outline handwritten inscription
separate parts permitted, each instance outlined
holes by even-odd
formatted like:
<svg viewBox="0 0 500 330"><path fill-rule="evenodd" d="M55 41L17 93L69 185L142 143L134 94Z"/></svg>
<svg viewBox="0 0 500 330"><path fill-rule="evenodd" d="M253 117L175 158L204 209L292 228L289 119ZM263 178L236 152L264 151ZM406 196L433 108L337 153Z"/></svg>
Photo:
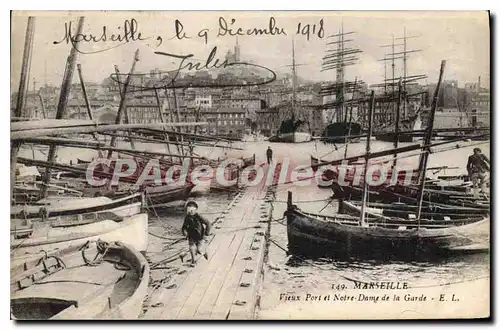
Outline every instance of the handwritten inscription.
<svg viewBox="0 0 500 330"><path fill-rule="evenodd" d="M318 38L323 38L324 36L324 24L323 19L321 19L318 25L314 24L306 24L298 23L296 35L302 35L306 36L307 40L311 40L310 39L312 35L317 35Z"/></svg>
<svg viewBox="0 0 500 330"><path fill-rule="evenodd" d="M56 45L64 42L67 44L71 43L80 53L91 54L106 51L120 46L129 42L138 41L143 41L149 39L149 37L144 37L139 30L138 22L134 19L125 20L122 26L117 27L118 32L111 33L107 25L101 26L100 33L96 34L86 33L77 33L73 34L72 29L72 22L66 22L64 26L64 37L59 41L55 41L52 43ZM88 52L82 51L74 46L78 43L105 43L108 42L119 43L96 51Z"/></svg>
<svg viewBox="0 0 500 330"><path fill-rule="evenodd" d="M156 88L208 87L226 87L255 86L270 83L276 79L276 74L270 69L254 63L221 61L217 56L217 46L215 46L206 57L206 61L193 61L193 54L182 55L166 51L155 51L154 53L165 58L177 60L177 69L162 72L169 74L160 81L161 86L133 86L141 90ZM62 38L53 42L54 45L64 44L71 44L79 53L86 54L98 53L110 50L131 42L139 42L151 39L156 40L156 46L148 43L147 46L157 48L163 44L163 35L147 36L140 30L138 21L134 18L126 20L120 25L113 29L105 25L98 28L98 33L83 32L79 33L73 31L74 27L72 21L64 23L64 32ZM208 44L210 37L214 38L241 36L288 36L285 28L280 26L275 17L269 17L266 25L257 27L244 27L235 18L227 19L219 16L217 32L204 27L195 34L188 31L186 24L177 19L173 20L173 32L168 40L175 40L180 41L197 37L203 39L204 43ZM235 75L240 82L222 82L215 79L203 82L195 81L186 82L179 79L179 72L184 71L195 71L232 68L245 67L252 70L259 69L263 75L252 73L247 80L241 76L241 71L235 71ZM312 37L323 38L325 33L323 19L318 21L305 23L299 21L295 33L304 37L309 41ZM84 50L80 46L86 44L94 44L103 45L97 50L93 49L88 51ZM117 82L123 84L122 80L115 74L110 77ZM133 74L137 76L141 74Z"/></svg>
<svg viewBox="0 0 500 330"><path fill-rule="evenodd" d="M155 54L169 59L180 60L176 69L162 72L170 74L152 87L129 84L137 89L143 90L164 88L203 87L213 87L217 88L224 87L253 86L261 85L269 83L276 79L276 73L268 68L257 64L242 62L229 62L226 60L222 61L217 58L217 47L214 47L204 62L190 60L195 54L185 55L156 51ZM234 68L236 67L244 67L258 69L263 73L259 81L251 82L251 81L227 83L225 84L216 80L202 82L192 82L186 83L178 79L181 71L196 71L218 69ZM115 73L110 77L118 83L123 84L124 79L119 79ZM135 77L141 74L134 74ZM264 77L264 73L268 76ZM165 61L169 63L172 61Z"/></svg>
<svg viewBox="0 0 500 330"><path fill-rule="evenodd" d="M112 29L106 25L104 25L98 28L99 33L79 33L73 32L73 22L64 22L64 30L63 37L59 40L53 41L54 46L62 43L71 44L76 48L76 44L106 44L102 49L85 52L77 48L78 51L83 54L89 54L102 52L113 49L130 42L143 41L153 38L157 41L155 47L157 48L163 44L163 35L151 36L146 36L140 30L138 21L134 18L126 20L120 25ZM196 33L196 37L203 39L206 45L212 35L216 38L231 36L287 36L288 34L284 28L279 26L276 18L270 17L265 26L257 27L244 28L233 18L227 20L223 17L218 17L218 30L211 34L210 29L203 27ZM304 36L308 41L314 36L321 39L325 36L324 22L321 18L319 22L311 23L298 22L296 31L296 35ZM187 32L185 26L178 18L173 21L173 35L169 40L177 40L192 39L192 35Z"/></svg>
<svg viewBox="0 0 500 330"><path fill-rule="evenodd" d="M219 28L217 36L227 36L225 35L233 36L242 36L247 35L251 36L268 35L274 36L275 35L287 35L284 29L276 26L276 21L274 17L269 18L268 27L263 29L259 28L244 29L240 27L238 28L234 27L236 20L232 18L229 24L223 17L219 17Z"/></svg>
<svg viewBox="0 0 500 330"><path fill-rule="evenodd" d="M214 47L206 59L205 63L188 61L188 59L193 57L193 54L185 55L178 55L164 52L156 51L155 54L174 58L181 59L178 69L173 72L177 72L176 73L173 79L174 81L178 76L180 71L187 69L188 71L194 70L199 71L205 69L213 69L224 68L230 65L226 59L221 63L218 58L216 60L217 47Z"/></svg>

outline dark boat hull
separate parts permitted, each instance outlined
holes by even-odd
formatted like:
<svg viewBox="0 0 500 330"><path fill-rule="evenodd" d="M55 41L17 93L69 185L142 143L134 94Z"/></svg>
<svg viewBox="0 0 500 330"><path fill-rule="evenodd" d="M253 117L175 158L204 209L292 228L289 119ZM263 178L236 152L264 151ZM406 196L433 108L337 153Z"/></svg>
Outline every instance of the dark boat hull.
<svg viewBox="0 0 500 330"><path fill-rule="evenodd" d="M328 125L325 129L322 136L322 142L336 143L359 142L362 129L361 125L358 123L341 122L337 122Z"/></svg>
<svg viewBox="0 0 500 330"><path fill-rule="evenodd" d="M270 142L287 143L301 143L310 142L312 138L310 134L309 133L301 132L291 132L289 133L281 133L275 136L270 137L268 141Z"/></svg>
<svg viewBox="0 0 500 330"><path fill-rule="evenodd" d="M467 219L488 216L490 212L486 210L474 208L451 207L446 207L430 204L422 206L421 211L421 217L435 222L438 221L450 221L454 220L463 221ZM387 204L383 203L367 203L368 211L387 217L395 217L405 219L415 219L417 214L418 206L400 203L391 203ZM339 205L339 213L360 216L361 212L361 202L351 201L341 201Z"/></svg>
<svg viewBox="0 0 500 330"><path fill-rule="evenodd" d="M148 192L146 187L146 199L149 206L153 205L157 206L159 205L168 203L179 200L186 200L189 196L194 186L193 184L187 184L182 187L172 188L173 189L154 191Z"/></svg>
<svg viewBox="0 0 500 330"><path fill-rule="evenodd" d="M406 221L403 226L397 222L372 223L367 227L360 226L354 217L350 221L342 220L336 221L333 217L329 219L323 216L312 215L304 213L295 208L286 212L287 222L288 250L294 254L312 256L363 257L387 259L426 256L445 255L459 250L463 251L462 247L477 245L479 241L485 242L478 251L488 250L489 244L489 218L461 226L431 228L417 227L416 223L410 224ZM481 238L476 237L478 233L482 233Z"/></svg>
<svg viewBox="0 0 500 330"><path fill-rule="evenodd" d="M418 189L408 186L395 185L395 186L384 187L380 186L375 191L375 187L369 187L373 189L368 190L368 199L372 202L380 202L384 203L393 202L399 202L411 204L415 204L419 199ZM484 204L481 199L466 195L461 196L452 194L445 192L433 190L425 190L423 196L423 201L424 205L431 204L438 204L457 205L463 207L468 207L485 209L489 209L489 203ZM362 196L362 188L346 185L344 187L335 182L332 186L333 196L335 198L347 200L361 200Z"/></svg>
<svg viewBox="0 0 500 330"><path fill-rule="evenodd" d="M158 186L149 186L145 188L145 200L148 206L160 206L164 204L179 200L186 200L189 196L191 191L194 187L194 184L188 183L180 187L175 187L166 185ZM114 199L121 198L131 193L130 191L125 190L121 191L110 191L102 195Z"/></svg>

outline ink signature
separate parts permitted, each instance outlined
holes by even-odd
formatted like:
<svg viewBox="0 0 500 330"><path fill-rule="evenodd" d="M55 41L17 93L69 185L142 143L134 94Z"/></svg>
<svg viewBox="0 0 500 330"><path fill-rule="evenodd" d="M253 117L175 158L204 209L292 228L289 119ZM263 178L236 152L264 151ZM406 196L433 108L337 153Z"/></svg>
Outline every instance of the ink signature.
<svg viewBox="0 0 500 330"><path fill-rule="evenodd" d="M122 26L116 28L122 32L116 33L112 33L106 25L102 26L100 34L95 34L87 33L89 34L79 33L73 34L72 29L72 22L66 22L64 26L65 31L64 36L60 41L55 41L52 43L56 45L64 42L67 44L71 43L73 48L75 48L80 54L90 54L99 53L113 49L133 41L142 41L150 39L150 37L144 37L139 30L138 22L134 19L124 21ZM83 51L77 47L77 44L88 43L105 43L110 41L119 43L96 51L91 51L87 52Z"/></svg>
<svg viewBox="0 0 500 330"><path fill-rule="evenodd" d="M214 88L231 87L245 87L262 85L270 83L276 80L276 73L272 70L264 66L256 64L244 62L229 62L227 59L222 62L216 58L217 52L217 47L213 47L205 62L192 61L188 59L194 58L194 54L182 55L158 51L155 51L155 54L170 59L180 60L176 69L167 71L161 71L161 73L167 75L152 86L146 86L134 85L134 79L130 79L129 86L133 87L134 91L143 91L162 88L185 88L190 87L195 88L210 87ZM254 81L234 82L226 83L217 79L213 79L209 81L189 81L180 77L180 71L198 71L216 69L236 68L237 67L244 67L262 70L262 73L266 73L270 76L265 78L260 73L257 78L253 77ZM110 74L111 79L120 84L124 84L125 79L128 74L119 73ZM134 77L148 75L150 74L133 74ZM242 79L242 77L233 77L235 78Z"/></svg>

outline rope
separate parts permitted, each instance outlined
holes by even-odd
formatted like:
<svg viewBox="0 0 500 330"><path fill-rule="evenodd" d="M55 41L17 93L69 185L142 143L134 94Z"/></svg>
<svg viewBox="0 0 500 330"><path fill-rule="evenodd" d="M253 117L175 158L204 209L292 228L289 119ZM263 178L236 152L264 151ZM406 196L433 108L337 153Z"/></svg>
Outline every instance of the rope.
<svg viewBox="0 0 500 330"><path fill-rule="evenodd" d="M153 233L149 231L148 230L148 234L152 236L160 239L171 240L178 240L175 238L167 237L158 235Z"/></svg>
<svg viewBox="0 0 500 330"><path fill-rule="evenodd" d="M185 253L189 250L186 248L181 248L181 249L172 255L164 259L159 261L152 264L150 265L151 269L155 269L159 266L163 264L169 263L174 261L177 260L182 253ZM226 210L220 212L216 212L215 214L219 214L211 223L212 227L214 225L226 211L235 204L236 199L240 194L243 190L236 195L227 207ZM185 236L176 240L165 246L163 247L167 248L184 240L185 240ZM207 245L210 244L214 237L215 236L211 236L210 241L207 242ZM151 236L157 236L155 235L151 234L153 235ZM203 214L207 214L209 213L205 213Z"/></svg>
<svg viewBox="0 0 500 330"><path fill-rule="evenodd" d="M84 260L85 265L90 266L96 266L100 264L104 259L104 257L107 253L110 247L110 246L107 242L99 241L97 243L97 250L98 250L93 260L91 261L87 258L85 254L85 250L89 248L89 242L85 243L85 245L81 248L83 260Z"/></svg>
<svg viewBox="0 0 500 330"><path fill-rule="evenodd" d="M49 256L47 255L47 251L42 251L46 254L37 262L36 266L41 265L39 264L51 258L52 258L59 262L60 266L61 264L63 268L66 268L66 264L64 262L60 257L56 256Z"/></svg>
<svg viewBox="0 0 500 330"><path fill-rule="evenodd" d="M160 265L172 262L178 259L181 254L186 252L189 250L186 248L181 248L181 249L172 255L164 259L159 261L152 264L150 265L151 269L155 269ZM226 209L226 210L221 212L216 212L220 215L214 219L211 224L212 225L213 225L217 222L227 209L234 204L235 198L233 198L233 199ZM184 240L185 240L185 236L172 242L165 246L163 248L167 248ZM210 240L211 241L206 243L208 244L212 241ZM153 235L151 236L157 236L155 235L151 234ZM213 235L211 239L213 239Z"/></svg>
<svg viewBox="0 0 500 330"><path fill-rule="evenodd" d="M294 201L294 204L298 204L309 203L318 202L329 201L333 199L330 197L328 198L315 200L301 201ZM272 203L276 202L279 203L287 203L287 201L285 200L273 200ZM265 199L257 199L260 200L267 200Z"/></svg>
<svg viewBox="0 0 500 330"><path fill-rule="evenodd" d="M310 265L311 266L315 267L324 271L337 271L339 270L332 267L326 268L319 265L317 265L299 256L290 252L286 249L284 248L276 242L269 237L268 236L269 241L285 252L288 254L286 255L291 255ZM339 274L339 276L349 281L356 283L368 284L370 283L358 280L342 275Z"/></svg>
<svg viewBox="0 0 500 330"><path fill-rule="evenodd" d="M286 216L281 217L283 218L277 219L273 219L271 216L271 221L273 221L285 226L287 225L282 222L286 219Z"/></svg>
<svg viewBox="0 0 500 330"><path fill-rule="evenodd" d="M175 231L179 232L179 230L177 230L174 227L165 225L159 216L157 212L155 207L153 206L152 208L148 207L148 209L152 209L158 221L163 228L168 231ZM152 200L147 191L144 191L144 193L147 199L149 199L149 201L152 205Z"/></svg>
<svg viewBox="0 0 500 330"><path fill-rule="evenodd" d="M259 229L263 227L259 225L255 225L253 226L241 227L232 229L225 232L219 232L219 234L229 233L242 230L253 229ZM231 228L230 226L229 228Z"/></svg>

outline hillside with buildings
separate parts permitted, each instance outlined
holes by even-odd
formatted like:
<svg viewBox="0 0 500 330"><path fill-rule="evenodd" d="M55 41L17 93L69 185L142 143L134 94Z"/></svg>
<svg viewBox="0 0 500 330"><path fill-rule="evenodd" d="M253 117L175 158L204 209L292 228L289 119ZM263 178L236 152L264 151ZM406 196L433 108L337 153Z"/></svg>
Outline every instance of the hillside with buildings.
<svg viewBox="0 0 500 330"><path fill-rule="evenodd" d="M160 111L166 121L189 121L202 120L210 123L205 129L207 134L239 137L247 130L259 131L268 136L275 134L282 121L290 111L292 99L292 74L278 74L276 80L269 83L258 85L250 85L266 79L259 70L244 67L236 70L197 71L188 73L180 72L175 78L175 89L166 83L172 81L174 74L154 69L147 73L135 74L131 79L130 93L127 99L127 110L130 121L134 123L151 123L160 121ZM444 81L439 98L435 127L442 128L471 127L482 127L489 126L490 118L490 95L489 88L481 85L481 77L475 82ZM333 109L328 105L332 98L322 94L322 86L328 82L313 82L301 77L296 78L295 102L299 117L306 122L309 130L315 136L321 135L325 127L331 122ZM120 101L120 87L115 76L111 75L99 83L87 83L85 87L94 119L100 122L114 122ZM59 87L46 85L37 87L34 81L33 87L27 95L24 117L54 118L60 90ZM67 118L88 119L88 113L80 84L74 83L71 87L66 113ZM423 102L426 107L430 106L430 97L436 85L413 84L408 86L408 94L425 92ZM225 58L229 63L241 61L240 47L237 42L233 51L228 51ZM363 97L369 86L363 83L358 86L359 97ZM12 96L11 109L15 107L16 92ZM356 111L355 114L362 123L363 114ZM375 122L384 120L376 113ZM158 87L158 99L155 93L154 86ZM346 102L352 96L346 95ZM206 87L190 87L202 85Z"/></svg>

